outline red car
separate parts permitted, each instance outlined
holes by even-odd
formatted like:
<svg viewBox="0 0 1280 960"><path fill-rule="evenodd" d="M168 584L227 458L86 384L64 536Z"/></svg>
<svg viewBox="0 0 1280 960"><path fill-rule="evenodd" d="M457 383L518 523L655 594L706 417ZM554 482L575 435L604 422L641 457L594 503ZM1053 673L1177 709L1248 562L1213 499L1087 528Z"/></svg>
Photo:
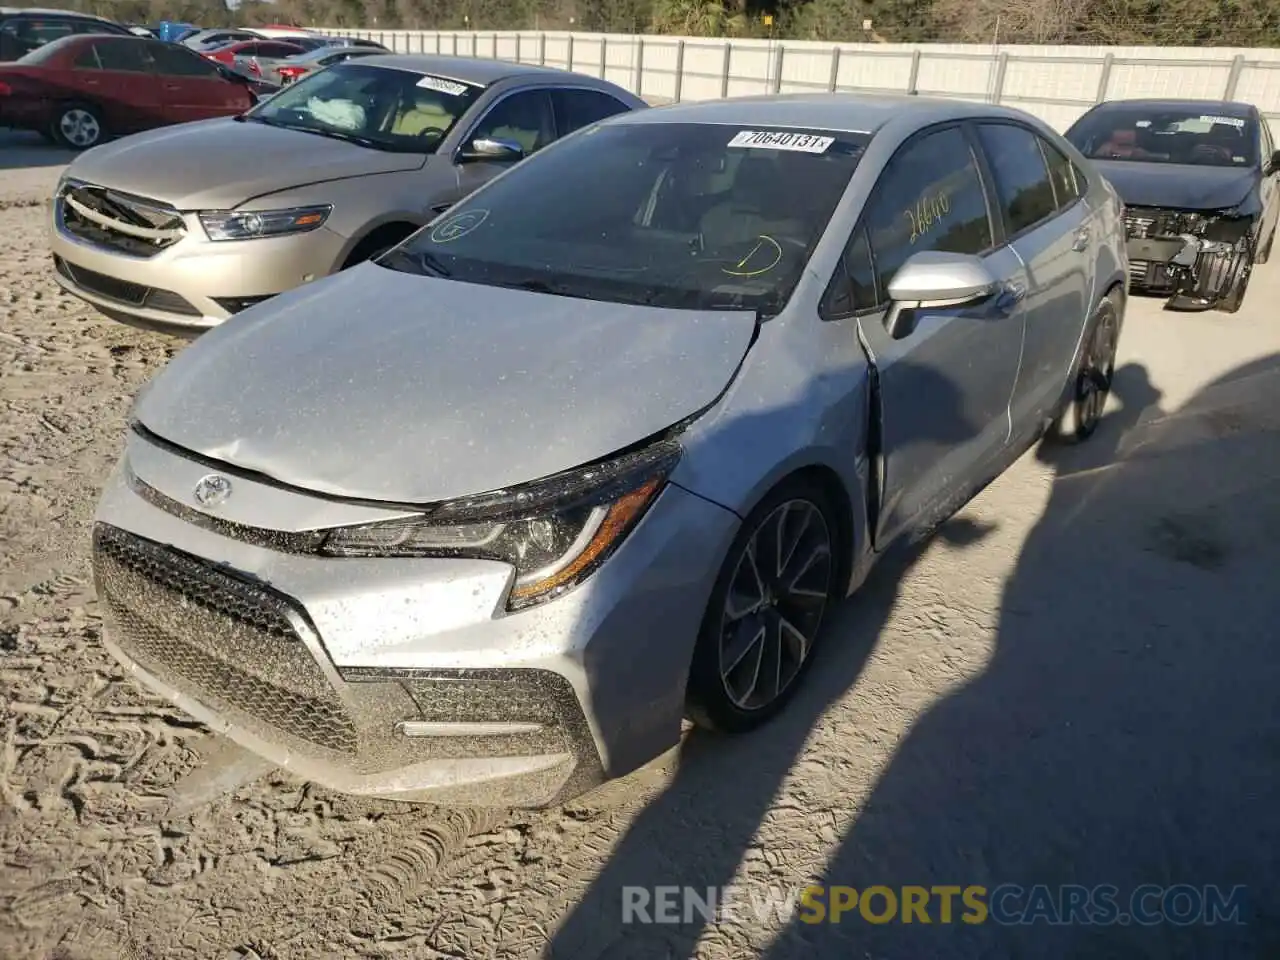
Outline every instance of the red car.
<svg viewBox="0 0 1280 960"><path fill-rule="evenodd" d="M256 76L263 76L262 65L273 66L275 61L283 60L306 51L304 47L284 40L261 39L235 42L204 52L204 56L229 68L241 68Z"/></svg>
<svg viewBox="0 0 1280 960"><path fill-rule="evenodd" d="M10 63L0 64L0 126L33 130L62 145L79 150L90 148L110 135L121 135L170 124L240 114L257 102L246 78L241 78L184 47L147 38L105 35L72 35L47 44Z"/></svg>

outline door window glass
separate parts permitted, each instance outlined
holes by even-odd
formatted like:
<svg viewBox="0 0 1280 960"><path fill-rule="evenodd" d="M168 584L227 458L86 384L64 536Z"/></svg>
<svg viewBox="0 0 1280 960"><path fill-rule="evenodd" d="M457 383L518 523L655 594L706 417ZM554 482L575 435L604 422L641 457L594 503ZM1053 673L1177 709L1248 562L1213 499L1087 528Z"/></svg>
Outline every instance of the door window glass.
<svg viewBox="0 0 1280 960"><path fill-rule="evenodd" d="M85 44L83 48L78 52L73 62L73 67L78 70L101 70L102 66L98 56L96 46L92 44Z"/></svg>
<svg viewBox="0 0 1280 960"><path fill-rule="evenodd" d="M216 67L205 58L181 46L170 44L157 43L148 45L157 67L158 72L166 76L185 77L199 77L216 80L220 75Z"/></svg>
<svg viewBox="0 0 1280 960"><path fill-rule="evenodd" d="M979 137L993 171L996 191L1009 234L1015 234L1052 215L1057 206L1050 174L1040 147L1040 138L1025 128L1009 124L983 124L978 127Z"/></svg>
<svg viewBox="0 0 1280 960"><path fill-rule="evenodd" d="M300 48L296 45L276 43L257 44L257 50L254 56L271 59L283 59L301 52Z"/></svg>
<svg viewBox="0 0 1280 960"><path fill-rule="evenodd" d="M94 43L101 66L105 70L138 73L148 73L151 65L142 41L135 42L123 40L106 40Z"/></svg>
<svg viewBox="0 0 1280 960"><path fill-rule="evenodd" d="M520 144L528 156L555 139L546 94L542 91L525 91L508 96L493 107L473 132L472 139L490 138L511 140Z"/></svg>
<svg viewBox="0 0 1280 960"><path fill-rule="evenodd" d="M1076 179L1073 165L1065 155L1046 140L1040 138L1039 143L1048 168L1056 202L1057 209L1062 209L1072 204L1081 194L1081 186Z"/></svg>
<svg viewBox="0 0 1280 960"><path fill-rule="evenodd" d="M628 110L627 106L615 98L599 91L566 89L553 91L552 96L560 135L562 136L603 119Z"/></svg>
<svg viewBox="0 0 1280 960"><path fill-rule="evenodd" d="M863 221L869 237L869 258L856 255L848 259L850 275L858 309L875 305L885 297L890 280L909 257L924 250L979 255L992 247L993 237L981 176L968 140L957 126L925 135L907 145L892 158L875 189Z"/></svg>

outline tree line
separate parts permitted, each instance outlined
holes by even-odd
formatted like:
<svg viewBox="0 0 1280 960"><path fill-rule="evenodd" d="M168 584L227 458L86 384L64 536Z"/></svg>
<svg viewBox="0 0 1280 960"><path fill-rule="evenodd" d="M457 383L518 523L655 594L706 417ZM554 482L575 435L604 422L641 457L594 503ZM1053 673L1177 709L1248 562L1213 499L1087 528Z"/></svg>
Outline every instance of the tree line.
<svg viewBox="0 0 1280 960"><path fill-rule="evenodd" d="M1280 46L1280 0L275 0L244 0L231 9L221 0L19 0L17 6L67 6L137 24L175 19L210 26L291 23L307 27L466 30L562 30L841 41L1025 43L1089 45Z"/></svg>

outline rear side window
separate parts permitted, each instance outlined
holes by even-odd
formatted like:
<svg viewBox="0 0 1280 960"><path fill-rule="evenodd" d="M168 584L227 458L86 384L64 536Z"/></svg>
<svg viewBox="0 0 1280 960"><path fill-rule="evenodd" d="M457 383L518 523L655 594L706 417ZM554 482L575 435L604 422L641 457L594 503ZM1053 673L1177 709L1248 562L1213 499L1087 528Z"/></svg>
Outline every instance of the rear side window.
<svg viewBox="0 0 1280 960"><path fill-rule="evenodd" d="M602 92L587 90L560 89L552 92L553 104L561 137L603 119L628 110L627 106L617 99Z"/></svg>
<svg viewBox="0 0 1280 960"><path fill-rule="evenodd" d="M149 73L152 66L144 48L145 44L141 41L135 42L123 40L103 40L94 43L100 65L103 70L137 73Z"/></svg>
<svg viewBox="0 0 1280 960"><path fill-rule="evenodd" d="M1053 215L1057 207L1053 184L1040 144L1040 138L1025 128L1008 124L979 124L978 135L993 172L997 197L1009 234L1016 234Z"/></svg>
<svg viewBox="0 0 1280 960"><path fill-rule="evenodd" d="M1071 205L1084 191L1083 183L1077 180L1075 168L1068 158L1052 144L1042 138L1038 138L1042 152L1048 168L1053 188L1057 208L1062 209Z"/></svg>
<svg viewBox="0 0 1280 960"><path fill-rule="evenodd" d="M103 69L97 53L96 47L92 44L85 44L77 54L73 62L74 69L97 70Z"/></svg>
<svg viewBox="0 0 1280 960"><path fill-rule="evenodd" d="M264 43L257 45L257 51L254 55L260 57L276 59L283 59L294 55L300 52L298 47L293 45Z"/></svg>

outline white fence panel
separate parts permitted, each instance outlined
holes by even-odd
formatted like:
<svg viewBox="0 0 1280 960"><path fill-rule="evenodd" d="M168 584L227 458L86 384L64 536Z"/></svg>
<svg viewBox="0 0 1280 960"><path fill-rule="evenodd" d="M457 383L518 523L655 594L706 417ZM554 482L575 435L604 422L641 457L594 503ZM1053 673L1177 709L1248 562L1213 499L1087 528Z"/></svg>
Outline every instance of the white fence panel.
<svg viewBox="0 0 1280 960"><path fill-rule="evenodd" d="M569 69L609 80L653 100L699 100L767 94L837 91L898 92L1010 104L1063 128L1099 100L1149 97L1241 100L1255 104L1269 120L1280 140L1280 49L1015 46L948 44L857 44L554 32L473 32L334 30L334 34L360 36L378 41L398 52L489 57Z"/></svg>

